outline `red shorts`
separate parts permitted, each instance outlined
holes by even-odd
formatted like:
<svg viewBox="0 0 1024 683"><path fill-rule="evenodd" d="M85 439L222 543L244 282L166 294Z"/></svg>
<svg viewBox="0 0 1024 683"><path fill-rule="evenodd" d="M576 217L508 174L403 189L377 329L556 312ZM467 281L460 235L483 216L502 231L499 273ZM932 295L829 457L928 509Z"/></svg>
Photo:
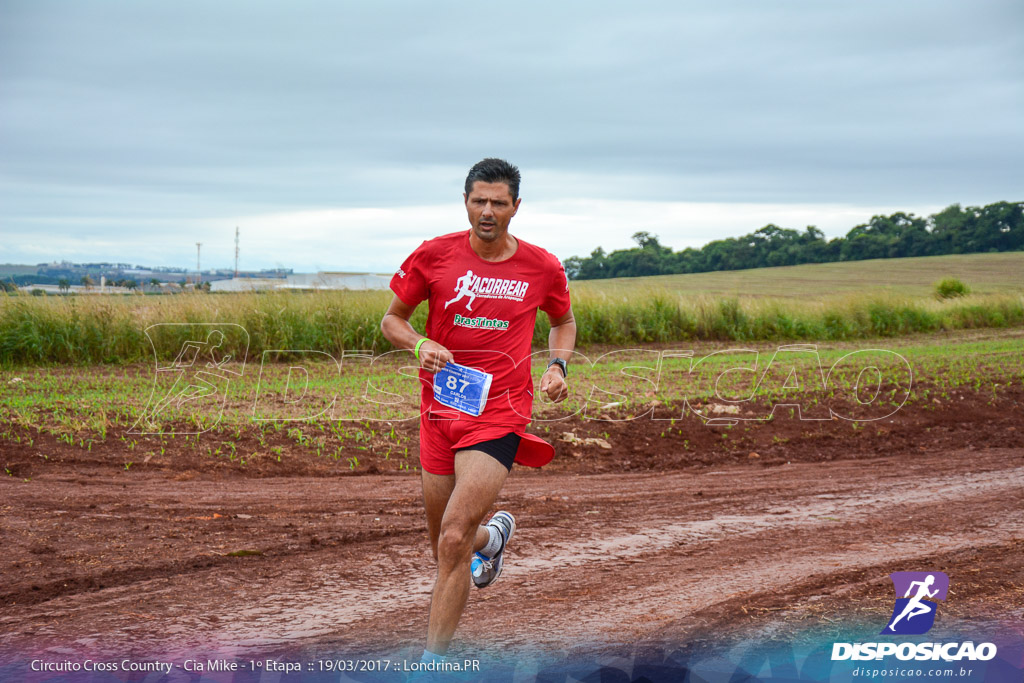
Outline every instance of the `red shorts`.
<svg viewBox="0 0 1024 683"><path fill-rule="evenodd" d="M437 475L454 475L454 460L456 452L486 441L500 438L511 432L518 434L521 439L515 458L516 463L533 467L540 467L549 463L554 455L554 448L542 439L525 431L525 425L503 425L477 422L472 420L452 419L436 416L425 410L420 420L420 466L427 472Z"/></svg>

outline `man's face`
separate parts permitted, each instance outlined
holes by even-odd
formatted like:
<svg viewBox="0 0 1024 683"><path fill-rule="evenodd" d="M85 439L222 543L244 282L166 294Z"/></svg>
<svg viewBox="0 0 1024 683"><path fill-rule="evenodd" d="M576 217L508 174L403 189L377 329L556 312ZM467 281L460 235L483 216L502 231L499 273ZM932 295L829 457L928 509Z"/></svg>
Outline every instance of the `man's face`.
<svg viewBox="0 0 1024 683"><path fill-rule="evenodd" d="M474 234L483 241L490 242L505 237L510 220L516 214L521 198L513 201L507 183L490 183L475 181L470 193L464 196L469 220Z"/></svg>

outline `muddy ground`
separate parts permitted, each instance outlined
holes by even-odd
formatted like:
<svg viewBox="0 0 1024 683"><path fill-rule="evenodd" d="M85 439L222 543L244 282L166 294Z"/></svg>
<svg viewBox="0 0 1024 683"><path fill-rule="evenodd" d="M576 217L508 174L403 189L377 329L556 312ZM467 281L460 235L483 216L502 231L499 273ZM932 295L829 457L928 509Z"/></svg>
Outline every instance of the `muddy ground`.
<svg viewBox="0 0 1024 683"><path fill-rule="evenodd" d="M516 467L497 504L515 513L519 526L501 580L490 589L473 592L454 645L456 655L485 650L613 651L618 647L698 647L706 640L792 637L861 628L877 633L892 610L891 571L940 570L950 576L950 597L940 607L940 629L987 623L1024 635L1024 399L1019 382L996 395L957 391L945 401L908 404L890 419L857 429L840 420L810 423L787 417L729 429L684 419L665 437L665 424L649 420L605 423L567 422L546 435L605 438L613 448L558 440L556 462L540 471ZM85 452L43 435L31 445L6 443L2 459L12 476L0 477L0 652L109 655L246 653L410 650L423 647L432 572L416 474L375 474L372 461L358 473L307 457L242 468L190 452L186 447L127 470L114 440Z"/></svg>

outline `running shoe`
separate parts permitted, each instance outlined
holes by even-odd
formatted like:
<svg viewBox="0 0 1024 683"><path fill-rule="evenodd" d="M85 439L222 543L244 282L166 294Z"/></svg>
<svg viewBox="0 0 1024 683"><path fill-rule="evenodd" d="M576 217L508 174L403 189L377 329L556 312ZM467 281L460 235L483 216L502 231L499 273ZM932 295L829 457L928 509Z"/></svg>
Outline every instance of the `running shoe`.
<svg viewBox="0 0 1024 683"><path fill-rule="evenodd" d="M486 525L497 529L502 539L501 548L491 559L477 551L471 559L471 572L474 584L478 588L483 588L488 586L498 579L502 571L503 565L503 556L509 542L514 534L516 526L514 518L508 511L497 511Z"/></svg>

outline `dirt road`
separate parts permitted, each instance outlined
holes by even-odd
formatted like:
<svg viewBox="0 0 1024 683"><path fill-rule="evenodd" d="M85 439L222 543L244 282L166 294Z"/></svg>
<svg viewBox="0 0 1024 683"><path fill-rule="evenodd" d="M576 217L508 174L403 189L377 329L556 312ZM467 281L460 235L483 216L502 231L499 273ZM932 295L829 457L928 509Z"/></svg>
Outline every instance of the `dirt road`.
<svg viewBox="0 0 1024 683"><path fill-rule="evenodd" d="M892 610L890 571L939 570L949 574L952 593L940 611L947 626L967 620L997 621L1024 634L1024 447L901 452L886 456L765 466L748 462L681 471L614 474L514 473L497 504L516 513L520 525L502 579L491 589L473 592L455 644L455 654L501 649L508 653L540 647L564 653L622 645L698 642L709 633L738 638L862 624L877 630ZM41 472L28 483L1 481L5 579L0 598L0 649L20 653L190 656L289 652L413 650L422 644L432 577L416 477L375 475L344 478L179 478L165 473L130 478L113 471L70 472Z"/></svg>

